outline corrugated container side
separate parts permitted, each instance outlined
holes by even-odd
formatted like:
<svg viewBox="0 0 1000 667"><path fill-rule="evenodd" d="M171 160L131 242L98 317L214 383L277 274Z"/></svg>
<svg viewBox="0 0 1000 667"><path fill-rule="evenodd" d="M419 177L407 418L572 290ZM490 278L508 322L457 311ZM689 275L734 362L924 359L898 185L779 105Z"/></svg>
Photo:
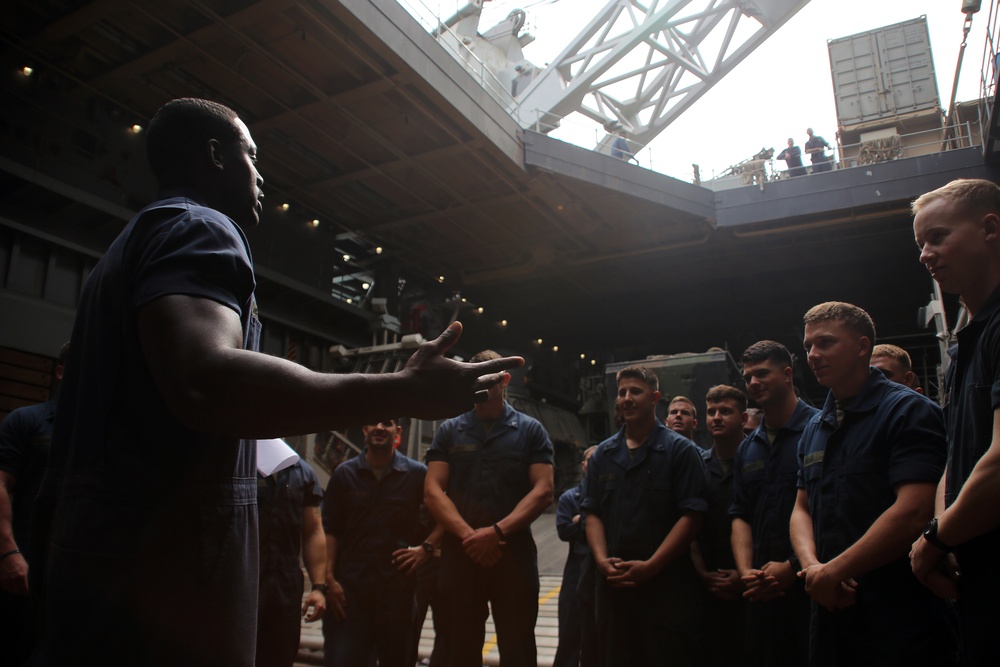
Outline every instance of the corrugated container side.
<svg viewBox="0 0 1000 667"><path fill-rule="evenodd" d="M913 112L941 107L933 63L926 16L911 20L846 37L829 40L828 46L839 127L843 128L884 118L888 119Z"/></svg>

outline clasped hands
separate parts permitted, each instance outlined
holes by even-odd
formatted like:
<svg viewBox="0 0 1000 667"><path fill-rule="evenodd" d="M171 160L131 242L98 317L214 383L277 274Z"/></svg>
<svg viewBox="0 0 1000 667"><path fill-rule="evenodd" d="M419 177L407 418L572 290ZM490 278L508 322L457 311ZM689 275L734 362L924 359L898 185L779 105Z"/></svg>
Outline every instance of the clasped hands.
<svg viewBox="0 0 1000 667"><path fill-rule="evenodd" d="M503 551L499 535L491 525L473 530L462 541L462 547L466 555L476 564L485 567L495 566L503 556Z"/></svg>
<svg viewBox="0 0 1000 667"><path fill-rule="evenodd" d="M858 584L853 578L844 580L829 563L818 563L802 569L797 576L804 580L806 593L815 601L828 610L833 611L849 607L856 602L856 591Z"/></svg>
<svg viewBox="0 0 1000 667"><path fill-rule="evenodd" d="M745 576L741 576L741 581L746 590L742 595L750 602L768 601L781 596L794 584L797 573L788 561L777 562L769 561L759 569L750 569Z"/></svg>
<svg viewBox="0 0 1000 667"><path fill-rule="evenodd" d="M632 588L652 577L655 573L649 565L647 561L635 560L626 561L616 557L610 557L599 562L598 566L610 586L617 588Z"/></svg>
<svg viewBox="0 0 1000 667"><path fill-rule="evenodd" d="M959 596L958 589L958 584L961 578L961 569L954 554L941 551L921 536L913 543L909 556L912 570L916 578L937 596L944 599L956 600Z"/></svg>

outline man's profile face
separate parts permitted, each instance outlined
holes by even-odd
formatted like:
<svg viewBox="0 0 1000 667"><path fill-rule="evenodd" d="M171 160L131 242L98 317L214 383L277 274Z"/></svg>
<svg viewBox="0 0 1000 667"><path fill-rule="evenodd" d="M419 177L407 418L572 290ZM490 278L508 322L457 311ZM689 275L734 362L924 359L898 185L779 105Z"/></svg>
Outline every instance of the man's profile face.
<svg viewBox="0 0 1000 667"><path fill-rule="evenodd" d="M706 401L706 426L715 441L729 441L743 438L743 427L746 422L747 415L734 398L724 398L718 401Z"/></svg>
<svg viewBox="0 0 1000 667"><path fill-rule="evenodd" d="M763 406L782 401L787 396L788 384L791 373L791 368L770 359L757 362L745 362L743 372L743 376L749 395L758 405Z"/></svg>
<svg viewBox="0 0 1000 667"><path fill-rule="evenodd" d="M867 367L870 345L867 338L839 320L831 319L806 324L803 344L806 352L809 365L819 383L828 388L835 389L839 387L857 371L860 365Z"/></svg>
<svg viewBox="0 0 1000 667"><path fill-rule="evenodd" d="M219 210L230 217L241 226L249 228L255 226L259 223L262 210L261 200L263 196L262 187L263 179L256 168L257 148L252 139L249 130L242 120L236 118L234 122L239 134L239 140L234 144L228 143L219 143L219 150L223 167Z"/></svg>
<svg viewBox="0 0 1000 667"><path fill-rule="evenodd" d="M697 424L694 407L690 403L684 402L677 402L670 405L666 422L667 427L690 439Z"/></svg>
<svg viewBox="0 0 1000 667"><path fill-rule="evenodd" d="M989 247L986 241L984 223L988 221L997 223L993 214L976 214L946 199L938 199L924 206L915 216L913 225L915 241L920 251L919 260L928 270L944 292L959 294L974 291L980 278L987 273L987 268L991 260Z"/></svg>
<svg viewBox="0 0 1000 667"><path fill-rule="evenodd" d="M623 377L618 384L618 395L617 402L626 425L639 424L655 420L655 408L660 398L660 393L654 390L641 379L632 377Z"/></svg>

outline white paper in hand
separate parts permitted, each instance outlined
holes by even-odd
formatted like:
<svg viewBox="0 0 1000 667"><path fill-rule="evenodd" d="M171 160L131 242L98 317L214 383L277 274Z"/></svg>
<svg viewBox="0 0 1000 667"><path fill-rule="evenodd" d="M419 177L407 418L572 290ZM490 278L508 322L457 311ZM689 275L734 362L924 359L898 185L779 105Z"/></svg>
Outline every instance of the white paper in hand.
<svg viewBox="0 0 1000 667"><path fill-rule="evenodd" d="M257 441L257 468L261 475L266 477L276 473L296 463L300 457L289 445L280 439L262 439Z"/></svg>

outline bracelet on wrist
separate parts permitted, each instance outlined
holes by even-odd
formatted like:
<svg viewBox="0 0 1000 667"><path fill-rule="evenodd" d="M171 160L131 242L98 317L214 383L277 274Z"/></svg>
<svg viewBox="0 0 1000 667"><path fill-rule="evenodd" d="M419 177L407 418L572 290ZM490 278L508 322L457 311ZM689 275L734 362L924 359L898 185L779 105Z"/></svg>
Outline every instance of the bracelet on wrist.
<svg viewBox="0 0 1000 667"><path fill-rule="evenodd" d="M497 535L499 539L499 544L506 544L506 537L504 533L497 523L493 523L493 528Z"/></svg>
<svg viewBox="0 0 1000 667"><path fill-rule="evenodd" d="M0 560L2 560L12 555L21 553L20 549L19 548L15 548L2 554L0 554Z"/></svg>

